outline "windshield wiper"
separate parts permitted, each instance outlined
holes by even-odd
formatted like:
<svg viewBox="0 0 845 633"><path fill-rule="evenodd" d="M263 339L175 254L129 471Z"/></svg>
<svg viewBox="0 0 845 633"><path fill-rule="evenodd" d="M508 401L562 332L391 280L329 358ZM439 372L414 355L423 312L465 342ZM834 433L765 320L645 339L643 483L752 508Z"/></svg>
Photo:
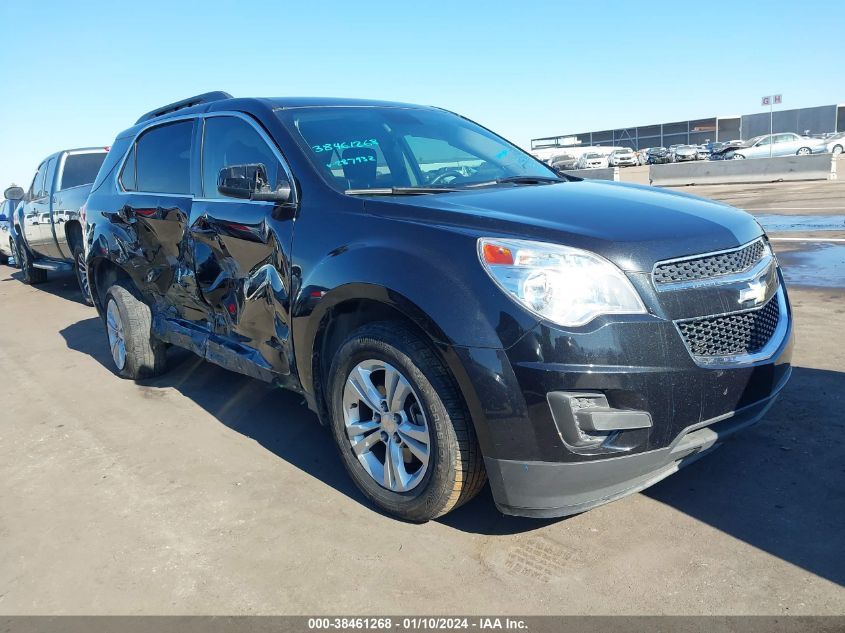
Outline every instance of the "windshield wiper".
<svg viewBox="0 0 845 633"><path fill-rule="evenodd" d="M495 180L469 184L464 187L469 188L492 186L498 184L505 184L509 183L530 185L539 184L551 184L561 182L568 182L571 177L557 177L535 176L512 176L499 178Z"/></svg>
<svg viewBox="0 0 845 633"><path fill-rule="evenodd" d="M459 191L459 189L442 187L392 187L388 188L368 188L348 189L343 192L349 195L413 195L430 194Z"/></svg>

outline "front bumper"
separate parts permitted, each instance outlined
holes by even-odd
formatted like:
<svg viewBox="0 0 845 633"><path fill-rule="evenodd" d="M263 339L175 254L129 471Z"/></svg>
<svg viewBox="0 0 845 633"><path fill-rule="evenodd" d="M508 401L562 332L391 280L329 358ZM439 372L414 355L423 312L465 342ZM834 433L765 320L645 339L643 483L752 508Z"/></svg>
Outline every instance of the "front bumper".
<svg viewBox="0 0 845 633"><path fill-rule="evenodd" d="M790 377L793 340L791 310L782 287L784 329L780 329L765 356L734 364L701 365L692 356L671 320L650 315L600 319L580 331L566 331L542 322L507 350L463 348L455 350L463 376L458 375L476 428L496 504L506 514L541 517L564 516L589 509L650 486L716 446L728 436L760 420ZM594 394L602 398L606 409L589 424L622 411L626 419L649 420L649 425L615 426L606 441L590 445L570 441L573 435L554 409L550 395ZM724 290L696 291L718 293Z"/></svg>
<svg viewBox="0 0 845 633"><path fill-rule="evenodd" d="M772 394L767 398L738 410L688 427L668 446L657 450L587 462L538 462L485 458L485 464L497 506L504 514L542 518L565 516L582 512L647 488L711 451L727 438L759 421L772 405L791 374L789 368Z"/></svg>

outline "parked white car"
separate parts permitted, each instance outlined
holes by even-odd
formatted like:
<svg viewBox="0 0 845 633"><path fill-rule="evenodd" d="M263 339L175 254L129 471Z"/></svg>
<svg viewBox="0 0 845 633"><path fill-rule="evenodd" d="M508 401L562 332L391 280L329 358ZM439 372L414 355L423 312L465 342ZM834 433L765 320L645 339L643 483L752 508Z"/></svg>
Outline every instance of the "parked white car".
<svg viewBox="0 0 845 633"><path fill-rule="evenodd" d="M845 149L845 133L843 133L838 135L829 137L824 139L826 151L835 154L842 154Z"/></svg>
<svg viewBox="0 0 845 633"><path fill-rule="evenodd" d="M579 169L608 168L608 156L602 154L590 152L591 153L586 153L581 156L576 164L576 168Z"/></svg>
<svg viewBox="0 0 845 633"><path fill-rule="evenodd" d="M735 159L756 158L765 158L772 156L807 155L813 153L823 153L828 150L823 140L802 136L795 133L779 133L775 134L758 136L746 142L746 146L734 150L731 158Z"/></svg>
<svg viewBox="0 0 845 633"><path fill-rule="evenodd" d="M639 163L636 154L629 148L615 149L608 157L608 164L610 167L625 166L635 166Z"/></svg>

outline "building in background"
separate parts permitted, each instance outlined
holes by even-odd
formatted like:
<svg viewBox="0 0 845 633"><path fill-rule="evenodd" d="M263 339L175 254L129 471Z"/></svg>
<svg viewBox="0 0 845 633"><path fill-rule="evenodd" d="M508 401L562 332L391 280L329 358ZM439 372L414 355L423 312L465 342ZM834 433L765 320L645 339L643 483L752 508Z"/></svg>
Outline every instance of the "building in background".
<svg viewBox="0 0 845 633"><path fill-rule="evenodd" d="M659 146L666 147L676 144L703 144L709 142L749 139L762 134L768 134L770 125L769 111L753 114L715 117L659 124L531 139L531 152L542 149L578 146L611 146L637 149ZM845 104L774 111L772 121L773 133L786 132L796 132L800 134L819 134L845 131Z"/></svg>

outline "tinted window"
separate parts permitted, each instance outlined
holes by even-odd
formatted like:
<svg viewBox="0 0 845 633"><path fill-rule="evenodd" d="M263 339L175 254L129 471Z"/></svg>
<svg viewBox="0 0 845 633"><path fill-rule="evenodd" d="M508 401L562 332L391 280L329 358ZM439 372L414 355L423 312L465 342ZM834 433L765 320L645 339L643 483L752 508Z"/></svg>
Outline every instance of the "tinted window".
<svg viewBox="0 0 845 633"><path fill-rule="evenodd" d="M210 117L205 120L203 147L203 195L208 198L224 198L217 190L217 182L219 173L222 168L238 165L263 165L270 190L276 190L280 178L285 179L283 169L271 148L258 132L247 121L234 117Z"/></svg>
<svg viewBox="0 0 845 633"><path fill-rule="evenodd" d="M74 187L93 183L102 164L106 156L106 152L94 152L96 153L75 154L71 154L66 157L60 185L59 189L62 190Z"/></svg>
<svg viewBox="0 0 845 633"><path fill-rule="evenodd" d="M128 191L136 191L136 158L135 147L134 142L120 175L120 181L124 189Z"/></svg>
<svg viewBox="0 0 845 633"><path fill-rule="evenodd" d="M29 194L30 199L37 199L43 196L42 192L45 176L47 169L47 161L46 161L40 165L35 176L34 177L30 187Z"/></svg>
<svg viewBox="0 0 845 633"><path fill-rule="evenodd" d="M135 148L136 190L157 193L190 194L190 156L193 121L183 121L156 127L143 134L138 140Z"/></svg>

